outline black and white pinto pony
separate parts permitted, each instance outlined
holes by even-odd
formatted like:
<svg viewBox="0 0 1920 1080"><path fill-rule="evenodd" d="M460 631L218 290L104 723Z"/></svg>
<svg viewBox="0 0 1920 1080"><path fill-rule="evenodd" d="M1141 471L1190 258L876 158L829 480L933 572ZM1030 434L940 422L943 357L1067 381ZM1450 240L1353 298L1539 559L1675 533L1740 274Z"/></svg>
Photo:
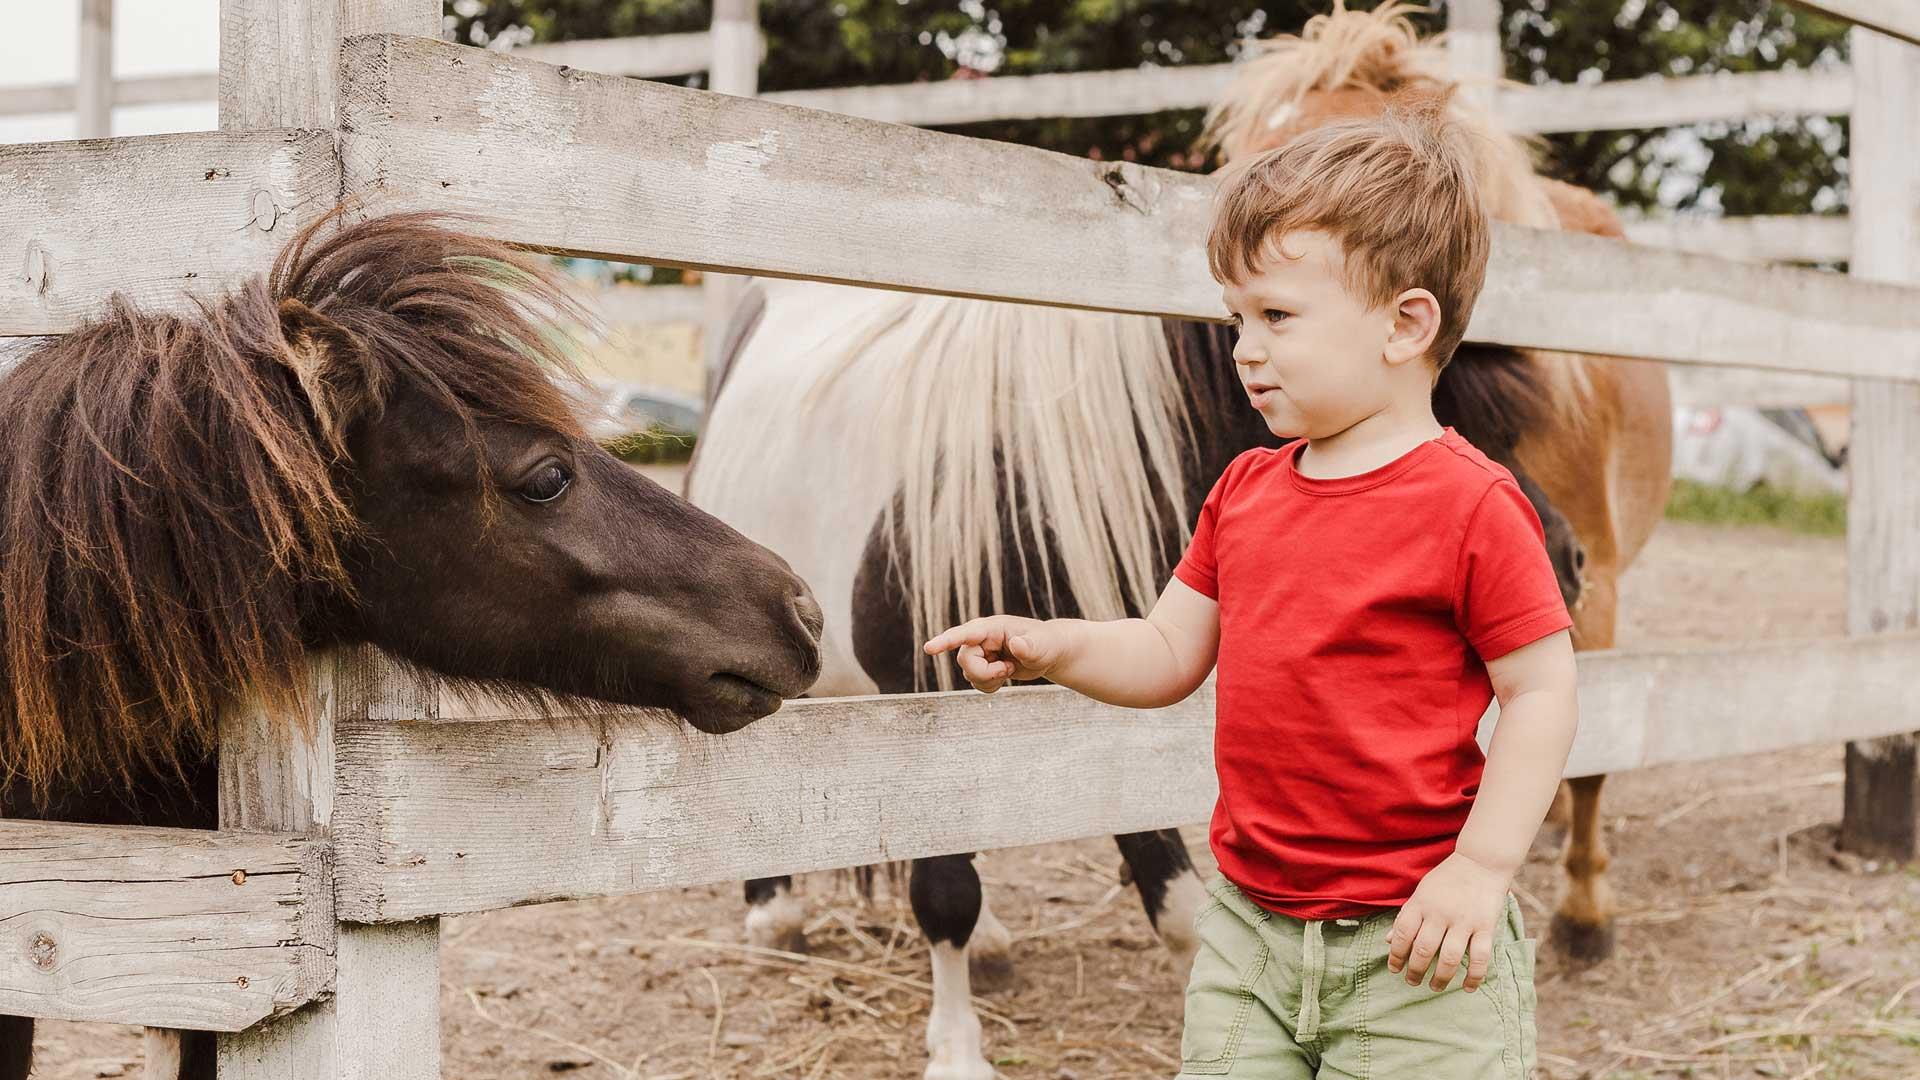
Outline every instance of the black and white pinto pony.
<svg viewBox="0 0 1920 1080"><path fill-rule="evenodd" d="M1234 455L1277 442L1248 403L1231 361L1233 332L1221 325L779 281L756 283L737 311L687 487L690 500L782 556L811 584L826 613L823 671L814 695L901 693L957 684L950 661L928 661L917 646L934 632L985 612L1113 620L1149 611L1185 545L1205 494ZM1617 582L1659 519L1669 477L1670 405L1660 365L1467 344L1435 388L1436 416L1513 472L1540 515L1580 649L1611 646ZM1536 177L1527 147L1453 91L1442 47L1419 38L1400 3L1362 13L1337 7L1298 35L1273 39L1215 108L1209 132L1233 159L1330 120L1378 114L1400 92L1445 96L1450 116L1473 132L1483 199L1496 220L1619 236L1618 219L1592 194ZM915 860L908 898L931 947L934 989L926 1080L983 1080L992 1076L970 1000L975 974L1004 973L1010 936L987 904L969 853ZM1565 889L1554 935L1577 957L1602 958L1613 940L1605 851L1598 827L1598 777L1569 789ZM1196 948L1190 921L1206 895L1177 830L1115 837L1148 919L1183 971ZM785 878L747 883L747 934L757 943L803 949L803 911Z"/></svg>
<svg viewBox="0 0 1920 1080"><path fill-rule="evenodd" d="M746 318L758 323L731 362L689 477L689 499L780 554L812 585L827 614L818 696L911 692L954 685L952 668L927 661L916 645L937 629L989 610L1046 617L1121 618L1146 612L1181 553L1206 492L1232 458L1248 447L1279 444L1247 402L1231 360L1233 333L1226 326L879 292L802 282L763 282L748 294ZM975 975L1005 972L1010 935L986 902L970 853L914 860L909 887L910 904L932 947L934 1001L928 1029L928 1080L975 1080L992 1076L970 1000ZM1190 925L1206 894L1177 829L1115 837L1150 923L1183 971L1198 947ZM1484 413L1492 401L1538 402L1525 364L1505 350L1476 348L1452 367L1436 398L1442 420L1511 465L1517 412ZM749 938L760 945L804 950L804 910L781 878L747 883ZM1547 528L1564 595L1574 601L1582 554L1566 522L1522 475Z"/></svg>

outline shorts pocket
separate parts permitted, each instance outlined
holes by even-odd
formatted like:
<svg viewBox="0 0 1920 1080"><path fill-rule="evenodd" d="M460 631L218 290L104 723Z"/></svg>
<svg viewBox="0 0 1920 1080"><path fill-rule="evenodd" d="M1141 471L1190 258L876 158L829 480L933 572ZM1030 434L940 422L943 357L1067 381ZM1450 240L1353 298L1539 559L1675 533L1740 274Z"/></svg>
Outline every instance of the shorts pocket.
<svg viewBox="0 0 1920 1080"><path fill-rule="evenodd" d="M1182 1038L1182 1075L1225 1075L1231 1072L1256 1004L1254 989L1269 959L1269 950L1257 931L1245 923L1236 911L1216 897L1194 920L1199 945L1188 984Z"/></svg>
<svg viewBox="0 0 1920 1080"><path fill-rule="evenodd" d="M1529 1076L1536 1063L1537 1051L1536 1014L1537 998L1534 979L1536 942L1532 939L1518 939L1499 946L1506 958L1511 988L1508 998L1514 1008L1512 1045L1520 1060L1521 1076Z"/></svg>

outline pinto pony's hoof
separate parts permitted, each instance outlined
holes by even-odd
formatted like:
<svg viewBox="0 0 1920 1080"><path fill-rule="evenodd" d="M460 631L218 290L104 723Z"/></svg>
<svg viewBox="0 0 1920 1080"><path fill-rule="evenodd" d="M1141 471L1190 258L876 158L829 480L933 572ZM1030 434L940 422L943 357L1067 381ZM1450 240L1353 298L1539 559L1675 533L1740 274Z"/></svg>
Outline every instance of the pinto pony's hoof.
<svg viewBox="0 0 1920 1080"><path fill-rule="evenodd" d="M751 907L745 921L746 940L754 946L801 954L809 953L809 946L805 931L805 907L789 893L782 891L773 899Z"/></svg>
<svg viewBox="0 0 1920 1080"><path fill-rule="evenodd" d="M1556 914L1551 924L1549 942L1556 950L1571 963L1582 965L1596 964L1611 958L1615 950L1616 942L1615 922L1610 918L1598 924L1577 921L1563 914Z"/></svg>

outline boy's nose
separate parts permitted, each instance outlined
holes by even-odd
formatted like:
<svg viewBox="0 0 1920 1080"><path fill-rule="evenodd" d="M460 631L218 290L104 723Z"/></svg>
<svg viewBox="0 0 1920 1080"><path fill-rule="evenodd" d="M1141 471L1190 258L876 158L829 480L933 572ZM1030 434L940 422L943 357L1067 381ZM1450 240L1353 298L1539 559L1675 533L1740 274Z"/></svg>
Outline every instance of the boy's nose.
<svg viewBox="0 0 1920 1080"><path fill-rule="evenodd" d="M1248 343L1247 338L1243 336L1236 340L1232 353L1232 357L1236 364L1245 365L1257 364L1264 359L1262 352Z"/></svg>

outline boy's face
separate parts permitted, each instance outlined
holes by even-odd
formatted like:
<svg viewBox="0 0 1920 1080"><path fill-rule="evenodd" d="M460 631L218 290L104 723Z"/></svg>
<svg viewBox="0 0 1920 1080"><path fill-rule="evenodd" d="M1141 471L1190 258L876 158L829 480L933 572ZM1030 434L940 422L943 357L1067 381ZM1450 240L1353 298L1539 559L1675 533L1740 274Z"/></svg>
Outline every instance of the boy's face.
<svg viewBox="0 0 1920 1080"><path fill-rule="evenodd" d="M1279 239L1279 256L1262 260L1255 273L1226 285L1222 294L1240 335L1233 351L1237 372L1254 406L1277 437L1318 439L1336 435L1382 410L1392 399L1394 384L1386 352L1396 324L1392 306L1374 307L1348 288L1341 244L1327 233L1292 232Z"/></svg>

